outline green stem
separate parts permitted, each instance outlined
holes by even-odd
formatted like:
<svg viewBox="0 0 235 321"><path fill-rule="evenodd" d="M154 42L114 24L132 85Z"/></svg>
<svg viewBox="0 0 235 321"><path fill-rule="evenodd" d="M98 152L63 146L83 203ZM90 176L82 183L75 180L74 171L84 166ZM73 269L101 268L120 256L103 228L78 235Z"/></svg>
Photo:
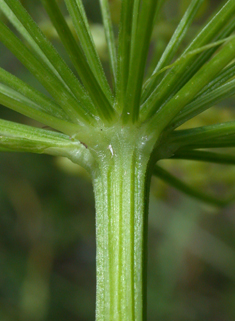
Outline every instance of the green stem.
<svg viewBox="0 0 235 321"><path fill-rule="evenodd" d="M146 287L145 268L146 264L147 212L149 181L146 174L149 161L149 157L141 154L132 147L130 151L130 144L122 145L120 143L119 148L116 149L109 144L110 155L102 158L99 172L95 177L93 182L95 194L97 215L97 293L96 321L108 321L112 320L119 321L139 321L146 320Z"/></svg>

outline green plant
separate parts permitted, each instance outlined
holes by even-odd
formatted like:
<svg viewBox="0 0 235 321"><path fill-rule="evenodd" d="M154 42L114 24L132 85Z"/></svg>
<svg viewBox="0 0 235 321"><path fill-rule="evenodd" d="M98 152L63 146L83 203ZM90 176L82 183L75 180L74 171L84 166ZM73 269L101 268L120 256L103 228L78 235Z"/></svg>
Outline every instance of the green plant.
<svg viewBox="0 0 235 321"><path fill-rule="evenodd" d="M18 0L0 0L0 9L15 27L23 42L5 24L0 21L0 40L26 67L41 83L51 96L45 95L4 70L0 68L0 103L55 130L41 129L4 120L0 121L0 145L2 151L22 151L63 156L84 167L91 175L95 194L97 217L97 297L96 320L146 320L146 258L148 195L152 173L189 194L212 204L223 205L230 201L215 198L187 186L155 163L166 158L189 159L226 164L235 164L235 157L221 152L210 152L211 148L235 147L235 121L190 129L178 130L179 126L225 98L235 94L235 38L232 34L235 28L235 1L228 0L208 22L179 57L175 59L179 47L188 29L204 0L192 0L187 10L150 77L144 81L146 65L153 28L164 0L122 0L122 6L117 49L110 16L108 0L100 0L109 53L112 87L108 83L91 36L88 23L81 0L65 0L79 40L78 44L69 28L55 0L41 0L79 76L75 76L23 7Z"/></svg>

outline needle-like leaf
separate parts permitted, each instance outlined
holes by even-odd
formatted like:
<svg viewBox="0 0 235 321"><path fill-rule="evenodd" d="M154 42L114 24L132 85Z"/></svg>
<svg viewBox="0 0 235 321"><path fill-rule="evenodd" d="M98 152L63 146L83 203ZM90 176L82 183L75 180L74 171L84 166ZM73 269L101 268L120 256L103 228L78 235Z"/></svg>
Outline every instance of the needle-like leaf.
<svg viewBox="0 0 235 321"><path fill-rule="evenodd" d="M191 144L186 147L187 150L194 149L209 149L214 148L231 148L235 147L235 135L231 135L230 137L225 137L218 139L214 140L216 141L210 140L208 138L208 140L197 142ZM184 150L184 148L181 149Z"/></svg>
<svg viewBox="0 0 235 321"><path fill-rule="evenodd" d="M60 86L63 85L65 89L63 94L66 96L66 92L70 92L74 95L78 102L84 106L88 110L95 115L96 112L92 103L84 89L78 80L74 75L60 56L56 51L52 45L45 37L37 25L26 11L18 0L0 0L0 9L12 23L23 38L29 45L31 50L34 54L35 58L45 66L53 75L54 79L54 83L57 82Z"/></svg>
<svg viewBox="0 0 235 321"><path fill-rule="evenodd" d="M135 45L137 34L139 22L139 18L141 10L142 5L142 1L140 0L134 0L133 8L132 19L132 24L131 41L131 50L130 57L132 57L134 53L135 47ZM158 2L157 0L156 2Z"/></svg>
<svg viewBox="0 0 235 321"><path fill-rule="evenodd" d="M215 78L206 86L203 89L198 95L197 97L201 96L215 90L216 89L224 84L229 80L235 76L235 62L233 62L227 67L223 69L219 75Z"/></svg>
<svg viewBox="0 0 235 321"><path fill-rule="evenodd" d="M208 162L213 163L229 165L235 165L235 155L216 153L207 151L189 150L183 150L175 153L172 157L174 159L180 159L196 161Z"/></svg>
<svg viewBox="0 0 235 321"><path fill-rule="evenodd" d="M67 135L57 132L33 127L26 125L20 124L5 120L0 119L0 124L1 146L6 138L6 145L9 141L9 146L15 144L14 149L18 145L14 143L13 139L23 139L26 141L28 140L29 144L33 144L37 142L44 144L45 147L48 143L47 147L53 145L67 145L73 143ZM18 148L21 148L20 144Z"/></svg>
<svg viewBox="0 0 235 321"><path fill-rule="evenodd" d="M119 27L118 50L118 58L117 79L117 83L116 98L117 102L116 107L118 110L122 111L125 103L125 97L129 73L129 69L131 50L131 41L133 10L134 0L123 0L122 2L121 15Z"/></svg>
<svg viewBox="0 0 235 321"><path fill-rule="evenodd" d="M139 116L139 112L141 93L146 62L149 49L149 45L151 37L157 2L156 0L146 0L142 2L141 10L139 16L137 30L132 29L132 42L130 62L129 75L127 85L126 102L124 105L122 117L124 122L134 122L138 121Z"/></svg>
<svg viewBox="0 0 235 321"><path fill-rule="evenodd" d="M225 44L219 52L205 65L201 68L181 90L162 108L159 111L150 121L151 127L156 126L156 119L159 125L159 132L161 132L174 118L185 106L191 102L194 98L203 88L206 85L226 66L235 58L235 38L232 38L229 42Z"/></svg>
<svg viewBox="0 0 235 321"><path fill-rule="evenodd" d="M38 121L45 125L49 126L55 129L72 135L78 131L79 126L75 124L62 119L52 115L46 112L37 104L32 101L22 94L5 85L0 84L0 104L1 104L26 116Z"/></svg>
<svg viewBox="0 0 235 321"><path fill-rule="evenodd" d="M78 141L73 141L69 136L56 132L33 127L12 122L0 119L0 151L11 151L20 152L43 153L53 155L58 155L70 158L73 161L81 165L89 170L93 164L94 167L94 160L92 156L85 146ZM76 153L73 151L76 150Z"/></svg>
<svg viewBox="0 0 235 321"><path fill-rule="evenodd" d="M235 120L230 122L222 123L209 126L204 126L190 129L180 130L174 131L171 135L170 140L180 147L194 148L227 147L231 147L235 146Z"/></svg>
<svg viewBox="0 0 235 321"><path fill-rule="evenodd" d="M174 33L171 38L164 52L152 74L151 80L145 88L142 97L142 101L146 100L149 95L153 92L159 82L162 78L164 74L158 76L154 78L152 76L157 73L163 68L170 63L178 49L184 38L186 34L188 29L202 4L203 4L205 0L193 0L190 4Z"/></svg>
<svg viewBox="0 0 235 321"><path fill-rule="evenodd" d="M218 197L214 197L198 190L186 184L179 179L174 176L164 169L157 165L156 165L154 169L154 175L163 180L170 185L184 193L189 196L197 199L211 205L223 207L231 203L234 198L224 199L219 199Z"/></svg>
<svg viewBox="0 0 235 321"><path fill-rule="evenodd" d="M113 102L112 94L101 64L98 54L96 50L89 26L84 8L81 0L65 0L65 2L73 22L76 31L81 45L86 57L92 71L101 87L103 92L108 100L109 104Z"/></svg>
<svg viewBox="0 0 235 321"><path fill-rule="evenodd" d="M114 110L107 99L101 88L88 63L85 55L81 48L75 39L66 22L60 10L58 5L55 0L41 0L43 4L49 15L52 22L55 27L60 38L69 55L71 60L79 75L84 85L97 109L97 111L101 119L106 120L110 120L114 114Z"/></svg>
<svg viewBox="0 0 235 321"><path fill-rule="evenodd" d="M143 106L142 110L144 110L144 119L150 118L158 108L160 108L165 101L175 93L179 89L175 90L175 89L179 83L179 79L184 78L183 82L180 86L185 83L185 78L190 79L187 75L190 67L195 60L194 56L189 57L183 63L172 68L168 74L164 78L161 82L158 87L149 98L145 102ZM197 49L209 43L217 37L216 41L222 38L218 38L218 34L222 28L223 29L225 24L230 21L231 18L235 12L235 2L232 0L228 0L224 6L198 35L184 53L185 54L190 51ZM190 76L190 77L203 65L197 62L196 67L197 67ZM223 38L228 36L227 32L225 37L223 33ZM205 63L204 59L201 63ZM209 56L207 59L211 58Z"/></svg>
<svg viewBox="0 0 235 321"><path fill-rule="evenodd" d="M106 40L108 48L109 56L110 67L112 74L114 86L114 89L116 85L117 69L117 56L115 38L112 23L110 11L109 4L108 0L100 0L101 12L102 12L103 22L105 32Z"/></svg>
<svg viewBox="0 0 235 321"><path fill-rule="evenodd" d="M31 101L36 108L37 105L37 109L42 111L55 117L73 122L58 104L53 100L48 97L27 84L18 78L1 68L0 69L0 84L2 83L3 84L14 90L25 97L28 101Z"/></svg>
<svg viewBox="0 0 235 321"><path fill-rule="evenodd" d="M194 59L188 67L187 69L187 73L183 74L179 78L177 83L173 91L172 92L172 96L183 87L192 76L214 55L219 47L220 46L216 47L212 46L212 48L202 53L198 58ZM226 39L228 37L234 32L235 28L235 19L232 19L222 30L217 34L213 40L214 43L219 42L222 40ZM186 51L183 55L187 53L187 49Z"/></svg>
<svg viewBox="0 0 235 321"><path fill-rule="evenodd" d="M218 103L224 99L228 98L234 95L235 95L235 80L233 79L220 87L216 89L202 95L198 97L193 101L182 109L180 112L169 125L170 128L176 128L178 127L190 119L201 113L207 109Z"/></svg>
<svg viewBox="0 0 235 321"><path fill-rule="evenodd" d="M94 121L94 117L72 94L56 77L47 67L43 62L38 60L16 36L0 21L0 40L28 69L42 84L54 98L57 102L72 119L77 122L82 121L93 123Z"/></svg>
<svg viewBox="0 0 235 321"><path fill-rule="evenodd" d="M233 36L228 37L209 44L201 47L192 51L188 52L183 55L182 55L175 61L171 64L164 67L155 73L154 72L147 81L146 80L145 86L147 89L149 83L154 82L160 75L164 74L165 71L171 69L176 66L182 64L190 57L195 56L212 48L217 47L234 38L234 34ZM208 89L204 89L208 87L211 88L213 82L214 83L215 81L215 85L213 85L213 87L215 86L217 82L221 82L220 77L222 76L219 76L214 79L208 85L204 87L202 91L201 90L199 94L200 96L202 92L210 90ZM147 105L143 105L142 109L142 113L144 113ZM215 80L218 78L218 81Z"/></svg>

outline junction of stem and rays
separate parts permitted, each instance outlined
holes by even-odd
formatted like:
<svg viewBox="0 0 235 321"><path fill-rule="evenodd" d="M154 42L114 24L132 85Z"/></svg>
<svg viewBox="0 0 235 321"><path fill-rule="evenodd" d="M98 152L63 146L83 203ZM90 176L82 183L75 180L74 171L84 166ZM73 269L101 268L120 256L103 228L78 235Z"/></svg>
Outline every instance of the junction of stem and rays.
<svg viewBox="0 0 235 321"><path fill-rule="evenodd" d="M122 5L118 38L116 42L110 15L108 0L100 0L101 9L109 56L112 87L108 82L94 44L85 12L81 0L64 0L79 40L75 39L56 1L41 0L57 32L80 79L78 80L20 3L12 0L0 0L1 11L19 33L19 38L1 21L0 26L0 40L42 84L51 96L50 98L4 70L0 68L0 102L7 107L12 109L55 129L60 133L35 128L1 120L1 150L11 150L28 151L66 156L90 170L97 169L99 161L105 155L112 158L124 147L129 150L137 149L153 161L165 158L194 158L206 161L213 160L220 163L228 159L228 163L233 163L231 156L206 152L202 150L217 147L233 147L233 122L206 128L191 129L185 132L176 130L179 126L220 101L234 94L234 54L235 40L233 34L235 26L234 16L235 8L233 1L227 1L199 32L181 55L177 57L178 50L184 38L204 0L192 0L148 80L144 78L152 32L165 1L142 0L123 0ZM200 132L204 139L200 139ZM230 131L227 136L227 127ZM154 173L158 172L156 166Z"/></svg>
<svg viewBox="0 0 235 321"><path fill-rule="evenodd" d="M188 186L156 164L158 160L167 158L195 160L223 164L235 164L235 157L231 154L210 151L211 149L235 147L235 121L190 129L178 129L182 124L223 100L235 94L235 0L227 0L187 46L183 53L179 54L184 38L204 0L192 0L150 76L145 80L146 69L152 33L162 8L167 0L122 0L118 37L117 42L113 29L108 0L100 0L103 22L107 44L112 85L107 80L90 31L82 0L64 0L78 38L71 31L56 0L41 0L44 7L79 77L74 74L18 0L0 0L0 9L6 21L11 23L17 31L17 36L1 19L0 24L0 40L44 87L48 94L44 94L0 67L0 103L5 106L57 131L43 129L0 119L0 150L5 151L21 151L64 156L86 168L91 173L95 193L97 216L97 320L142 320L146 314L146 237L148 193L151 174L155 175L189 195L215 205L225 205L230 199L223 200L207 195Z"/></svg>

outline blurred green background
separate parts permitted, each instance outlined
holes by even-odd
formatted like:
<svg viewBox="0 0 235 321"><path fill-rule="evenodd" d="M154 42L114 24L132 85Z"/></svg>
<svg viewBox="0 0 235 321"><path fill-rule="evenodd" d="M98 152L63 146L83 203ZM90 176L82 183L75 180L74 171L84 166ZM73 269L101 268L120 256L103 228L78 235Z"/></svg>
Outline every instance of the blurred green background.
<svg viewBox="0 0 235 321"><path fill-rule="evenodd" d="M0 178L0 321L89 321L95 319L95 212L92 187L88 176L82 170L63 159L40 155L1 153L0 158L1 173ZM235 204L222 210L214 208L196 201L181 194L157 179L153 179L150 200L149 234L148 295L148 321L235 321ZM165 161L161 163L177 176L194 186L219 196L235 193L235 168L231 166L221 166L196 162ZM148 65L152 69L151 58L155 62L160 55L190 0L169 0L166 5L156 26L153 37L156 42L151 45ZM85 4L96 44L108 75L107 52L100 17L98 0L85 0ZM190 122L187 126L196 126L235 119L234 101L230 99ZM38 0L21 0L63 56L68 61L66 56L48 19ZM1 66L38 88L44 90L30 75L20 63L0 44ZM188 43L201 25L217 6L221 5L222 1L208 0L198 15L197 19L185 38L184 45ZM1 117L7 119L42 127L43 126L1 106ZM110 0L113 20L117 29L121 0ZM66 15L63 0L60 0L61 5Z"/></svg>

